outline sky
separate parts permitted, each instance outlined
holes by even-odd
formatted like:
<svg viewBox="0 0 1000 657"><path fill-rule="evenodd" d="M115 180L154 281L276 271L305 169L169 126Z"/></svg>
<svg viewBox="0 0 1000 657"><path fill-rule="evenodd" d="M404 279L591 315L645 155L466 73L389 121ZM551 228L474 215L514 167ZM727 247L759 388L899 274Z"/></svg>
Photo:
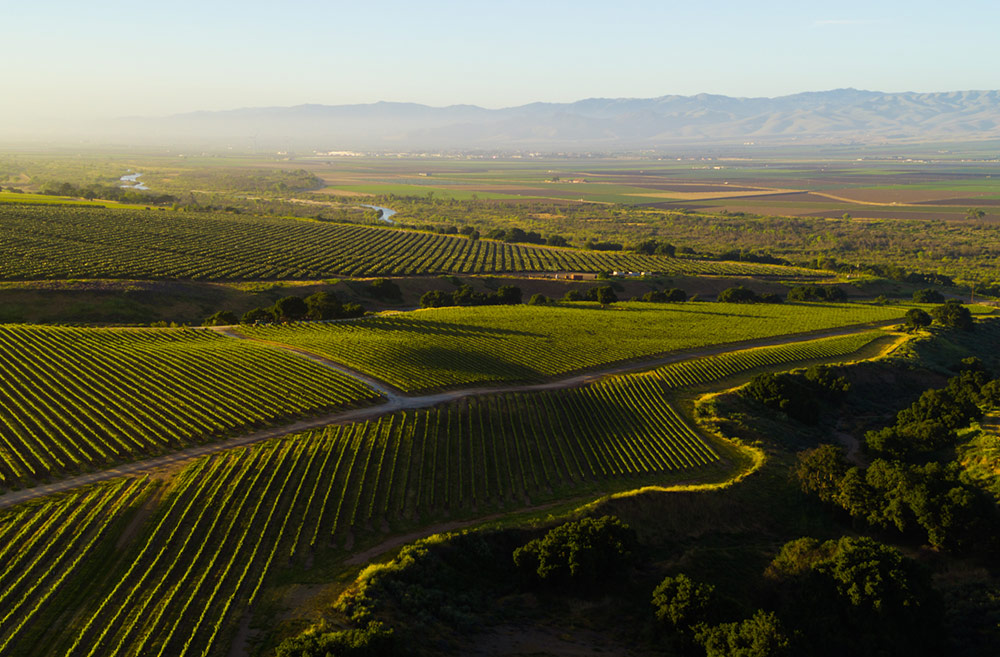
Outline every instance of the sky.
<svg viewBox="0 0 1000 657"><path fill-rule="evenodd" d="M878 0L813 3L795 1L553 0L442 0L214 1L126 2L122 1L0 0L4 29L0 44L3 78L0 88L0 121L7 130L36 123L127 116L163 116L181 112L259 106L366 103L382 100L416 102L437 106L464 103L496 108L537 101L566 102L592 97L654 97L671 94L715 93L736 96L772 96L845 87L884 91L940 91L1000 88L996 35L1000 22L1000 3L995 0Z"/></svg>

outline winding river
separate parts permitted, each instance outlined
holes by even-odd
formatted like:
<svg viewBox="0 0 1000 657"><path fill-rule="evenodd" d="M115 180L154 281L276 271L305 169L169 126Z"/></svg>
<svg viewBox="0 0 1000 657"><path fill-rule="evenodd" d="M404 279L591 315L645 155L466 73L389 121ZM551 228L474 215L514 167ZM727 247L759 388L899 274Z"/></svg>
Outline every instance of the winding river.
<svg viewBox="0 0 1000 657"><path fill-rule="evenodd" d="M120 182L125 183L119 187L130 189L145 191L149 191L148 187L137 180L143 173L129 173L131 174L126 174L120 177Z"/></svg>
<svg viewBox="0 0 1000 657"><path fill-rule="evenodd" d="M390 218L397 213L395 210L379 206L366 204L360 204L364 207L379 211L379 215L378 217L379 221L392 225L397 223Z"/></svg>

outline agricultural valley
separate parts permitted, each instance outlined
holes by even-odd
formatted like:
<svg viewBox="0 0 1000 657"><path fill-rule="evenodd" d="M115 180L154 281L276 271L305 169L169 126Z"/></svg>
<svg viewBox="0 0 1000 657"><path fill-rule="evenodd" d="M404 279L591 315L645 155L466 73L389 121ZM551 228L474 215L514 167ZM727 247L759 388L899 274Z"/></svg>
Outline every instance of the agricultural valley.
<svg viewBox="0 0 1000 657"><path fill-rule="evenodd" d="M1000 348L996 141L835 146L709 147L620 153L282 151L170 153L154 149L20 149L0 156L0 657L237 656L258 657L480 655L996 655L1000 650Z"/></svg>

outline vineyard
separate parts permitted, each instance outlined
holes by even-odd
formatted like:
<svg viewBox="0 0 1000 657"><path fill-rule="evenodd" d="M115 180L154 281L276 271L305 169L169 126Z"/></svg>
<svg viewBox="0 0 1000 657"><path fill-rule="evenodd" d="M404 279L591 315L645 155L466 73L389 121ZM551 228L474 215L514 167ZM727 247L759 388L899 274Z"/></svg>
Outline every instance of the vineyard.
<svg viewBox="0 0 1000 657"><path fill-rule="evenodd" d="M226 338L210 331L174 329L114 329L8 326L0 327L0 364L5 374L0 380L0 490L55 476L98 468L207 441L290 418L375 401L378 394L357 381L302 358L253 343Z"/></svg>
<svg viewBox="0 0 1000 657"><path fill-rule="evenodd" d="M878 330L856 334L725 353L714 356L677 362L653 370L653 374L668 388L680 388L705 384L721 380L740 373L793 363L850 356L886 334Z"/></svg>
<svg viewBox="0 0 1000 657"><path fill-rule="evenodd" d="M845 304L754 305L724 304L658 304L632 303L601 310L592 304L568 304L557 307L515 306L441 309L376 316L353 322L251 327L240 329L249 335L296 346L323 355L410 392L478 383L531 382L588 368L676 351L822 329L901 318L906 307Z"/></svg>
<svg viewBox="0 0 1000 657"><path fill-rule="evenodd" d="M196 460L159 489L143 478L120 480L0 513L0 599L6 616L0 626L0 654L22 656L59 654L80 657L103 655L225 655L239 619L267 592L268 574L293 566L303 572L324 554L336 555L363 540L441 520L474 517L582 495L722 471L718 453L693 430L671 405L669 389L708 382L746 370L807 360L849 356L881 335L875 332L748 350L670 365L645 373L609 378L581 388L475 397L424 410L396 412L370 420L226 451ZM143 521L124 533L121 528L134 516Z"/></svg>
<svg viewBox="0 0 1000 657"><path fill-rule="evenodd" d="M0 631L12 654L157 655L225 654L223 646L236 618L258 597L268 571L294 563L305 566L318 551L336 549L366 533L448 517L468 517L494 508L515 509L543 500L567 497L597 488L622 488L670 473L697 470L718 461L718 456L673 410L655 380L623 377L583 389L530 396L515 394L458 403L423 411L396 413L374 420L221 453L197 461L180 474L170 494L160 497L144 531L125 549L96 594L75 602L82 608L70 630L60 635L28 613ZM125 480L104 492L75 494L87 504L52 502L50 511L30 514L14 510L0 518L0 531L17 532L38 541L49 535L91 546L100 540L108 516L138 498L139 480ZM60 561L45 560L55 547L36 559L27 550L8 555L6 577L17 581L2 594L25 598L9 615L44 606L35 596L51 579L68 580L83 557L59 547ZM68 607L79 594L69 586L59 589L53 608ZM44 572L25 589L17 583Z"/></svg>
<svg viewBox="0 0 1000 657"><path fill-rule="evenodd" d="M618 270L656 271L668 274L788 275L815 276L815 272L764 264L702 261L691 259L528 246L395 229L229 214L72 207L39 207L0 204L0 279L18 280L86 278L196 279L215 280L270 279L320 279L335 276L355 276L564 271L596 272Z"/></svg>

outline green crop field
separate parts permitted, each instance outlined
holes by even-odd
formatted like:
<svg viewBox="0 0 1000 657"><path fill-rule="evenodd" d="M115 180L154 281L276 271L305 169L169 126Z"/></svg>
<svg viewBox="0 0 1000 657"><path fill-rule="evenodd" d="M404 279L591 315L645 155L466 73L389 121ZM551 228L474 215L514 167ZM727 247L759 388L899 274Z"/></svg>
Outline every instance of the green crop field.
<svg viewBox="0 0 1000 657"><path fill-rule="evenodd" d="M33 207L0 204L0 279L26 280L79 278L186 279L232 280L249 279L319 279L337 276L413 275L422 274L568 271L598 272L616 270L653 271L676 274L793 275L809 272L766 264L703 261L683 258L527 246L394 229L230 214L64 207Z"/></svg>
<svg viewBox="0 0 1000 657"><path fill-rule="evenodd" d="M810 304L748 305L708 303L667 304L623 303L605 310L587 302L550 307L534 306L505 306L437 309L377 316L344 323L247 327L240 329L251 336L294 345L322 355L388 382L406 392L479 383L528 382L617 362L699 347L901 318L907 309L901 306L878 306L854 304Z"/></svg>
<svg viewBox="0 0 1000 657"><path fill-rule="evenodd" d="M10 655L161 655L222 654L236 618L255 600L270 570L311 559L317 551L336 549L345 539L390 525L481 512L486 508L517 509L538 500L567 497L597 487L621 488L672 472L703 468L719 457L673 410L655 380L624 377L584 389L534 395L511 395L386 416L381 419L220 453L197 461L181 473L169 494L158 498L143 531L108 559L98 588L81 580L90 553L105 554L118 539L106 526L142 498L143 480L104 486L38 507L30 514L15 509L0 517L0 533L46 543L44 551L5 550L0 595L20 602L6 608L0 643ZM45 620L74 603L80 607L74 621L55 630ZM69 583L90 588L85 599Z"/></svg>
<svg viewBox="0 0 1000 657"><path fill-rule="evenodd" d="M853 354L886 334L878 330L854 334L732 352L665 365L652 372L669 388L679 388L715 382L740 373L797 362L844 357Z"/></svg>
<svg viewBox="0 0 1000 657"><path fill-rule="evenodd" d="M877 338L878 331L766 349L753 349L689 362L681 382L677 364L642 374L612 377L581 388L472 398L424 410L396 412L371 421L340 426L218 453L193 462L159 489L144 478L113 481L0 513L0 599L5 603L0 632L0 653L21 657L56 654L83 657L102 655L226 655L238 621L263 594L276 573L289 568L303 570L324 554L339 555L357 540L451 518L474 517L495 510L514 511L534 504L705 473L719 465L719 454L673 409L669 388L698 384L756 368L818 358L845 357Z"/></svg>
<svg viewBox="0 0 1000 657"><path fill-rule="evenodd" d="M5 374L0 381L0 489L14 487L54 476L97 468L214 439L289 418L375 401L377 394L359 382L308 360L252 343L230 339L207 330L58 328L11 325L0 327L0 358Z"/></svg>

